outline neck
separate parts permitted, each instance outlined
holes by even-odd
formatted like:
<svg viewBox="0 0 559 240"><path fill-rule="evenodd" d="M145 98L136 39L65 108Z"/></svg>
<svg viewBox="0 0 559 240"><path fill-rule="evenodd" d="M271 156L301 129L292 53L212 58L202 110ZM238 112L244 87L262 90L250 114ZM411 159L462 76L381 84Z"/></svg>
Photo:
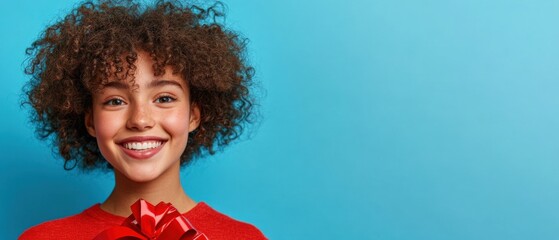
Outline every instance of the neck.
<svg viewBox="0 0 559 240"><path fill-rule="evenodd" d="M115 170L115 187L110 195L105 202L101 204L101 208L106 211L115 215L127 217L131 214L130 206L139 199L141 198L156 206L160 202L167 202L172 204L179 212L183 213L188 211L193 208L196 204L184 191L179 176L180 166L176 168L176 173L166 174L172 177L167 177L161 176L153 181L145 182L136 182L132 181L122 174Z"/></svg>

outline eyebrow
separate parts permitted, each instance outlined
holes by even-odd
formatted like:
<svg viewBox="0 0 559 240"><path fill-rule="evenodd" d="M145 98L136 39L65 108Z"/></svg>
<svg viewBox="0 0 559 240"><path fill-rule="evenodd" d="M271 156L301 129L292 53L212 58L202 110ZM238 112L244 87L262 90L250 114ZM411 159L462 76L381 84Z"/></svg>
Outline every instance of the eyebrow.
<svg viewBox="0 0 559 240"><path fill-rule="evenodd" d="M122 89L129 89L128 84L126 84L122 82L118 81L112 81L107 83L106 83L102 85L101 89L111 88Z"/></svg>
<svg viewBox="0 0 559 240"><path fill-rule="evenodd" d="M183 87L181 84L176 81L170 80L158 79L154 79L156 80L152 80L148 85L147 88L155 88L163 86L171 85L172 86L176 86L182 89ZM130 88L129 86L130 85L120 81L114 81L103 84L102 89L111 88L122 89L126 90Z"/></svg>
<svg viewBox="0 0 559 240"><path fill-rule="evenodd" d="M171 80L159 79L157 79L152 81L148 84L148 88L154 88L163 86L172 85L176 86L182 89L183 87L179 82Z"/></svg>

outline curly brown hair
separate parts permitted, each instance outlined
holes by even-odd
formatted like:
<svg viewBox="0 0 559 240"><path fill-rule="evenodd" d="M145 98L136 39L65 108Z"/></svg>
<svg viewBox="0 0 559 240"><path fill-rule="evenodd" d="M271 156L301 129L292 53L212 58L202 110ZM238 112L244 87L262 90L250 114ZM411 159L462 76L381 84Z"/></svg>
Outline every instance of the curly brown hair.
<svg viewBox="0 0 559 240"><path fill-rule="evenodd" d="M129 79L136 69L134 65L140 51L148 52L154 62L153 67L157 76L165 74L165 66L170 66L174 74L180 74L190 87L191 101L200 108L201 120L199 128L189 134L187 146L181 157L181 164L186 164L196 157L215 152L239 137L246 123L250 123L255 99L249 94L254 70L246 61L246 39L227 29L215 19L223 17L223 4L217 2L207 8L175 1L159 1L151 6L144 6L132 1L102 1L86 2L79 5L60 21L48 27L26 52L29 58L25 71L31 78L24 88L26 95L25 104L29 104L33 109L31 118L40 139L51 139L65 162L64 169L72 169L77 166L83 170L109 167L97 147L96 139L88 134L84 122L86 112L92 108L92 94L100 90L102 85L115 78L120 80Z"/></svg>

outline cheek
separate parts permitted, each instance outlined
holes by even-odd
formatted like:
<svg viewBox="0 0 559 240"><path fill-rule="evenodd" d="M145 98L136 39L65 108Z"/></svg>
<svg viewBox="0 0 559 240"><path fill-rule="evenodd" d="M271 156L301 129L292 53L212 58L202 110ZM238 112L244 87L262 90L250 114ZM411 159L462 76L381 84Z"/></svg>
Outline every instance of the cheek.
<svg viewBox="0 0 559 240"><path fill-rule="evenodd" d="M161 120L162 126L166 129L168 133L176 137L183 136L185 137L188 136L188 130L189 116L187 113L186 115L184 111L178 111L167 114L165 114L165 117Z"/></svg>
<svg viewBox="0 0 559 240"><path fill-rule="evenodd" d="M98 143L107 140L111 140L113 136L117 133L122 125L122 121L123 117L116 114L112 114L104 112L99 114L95 115L94 120L95 129L97 136Z"/></svg>

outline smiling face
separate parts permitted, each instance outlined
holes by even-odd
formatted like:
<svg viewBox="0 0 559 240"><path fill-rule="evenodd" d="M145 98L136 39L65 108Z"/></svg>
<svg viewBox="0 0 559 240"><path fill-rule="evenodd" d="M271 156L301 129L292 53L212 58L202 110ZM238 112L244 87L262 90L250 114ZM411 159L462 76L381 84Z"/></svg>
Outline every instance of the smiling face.
<svg viewBox="0 0 559 240"><path fill-rule="evenodd" d="M115 81L105 84L101 90L93 95L93 105L91 110L86 116L85 123L89 134L96 138L99 149L104 157L118 173L135 182L146 182L155 180L168 173L171 169L178 170L180 166L180 157L186 147L189 133L198 127L200 119L200 112L198 108L190 103L188 86L182 77L172 73L171 68L166 68L166 73L161 76L154 76L151 58L145 53L140 52L135 64L137 68L135 73L134 80L135 85L130 85L129 81Z"/></svg>

